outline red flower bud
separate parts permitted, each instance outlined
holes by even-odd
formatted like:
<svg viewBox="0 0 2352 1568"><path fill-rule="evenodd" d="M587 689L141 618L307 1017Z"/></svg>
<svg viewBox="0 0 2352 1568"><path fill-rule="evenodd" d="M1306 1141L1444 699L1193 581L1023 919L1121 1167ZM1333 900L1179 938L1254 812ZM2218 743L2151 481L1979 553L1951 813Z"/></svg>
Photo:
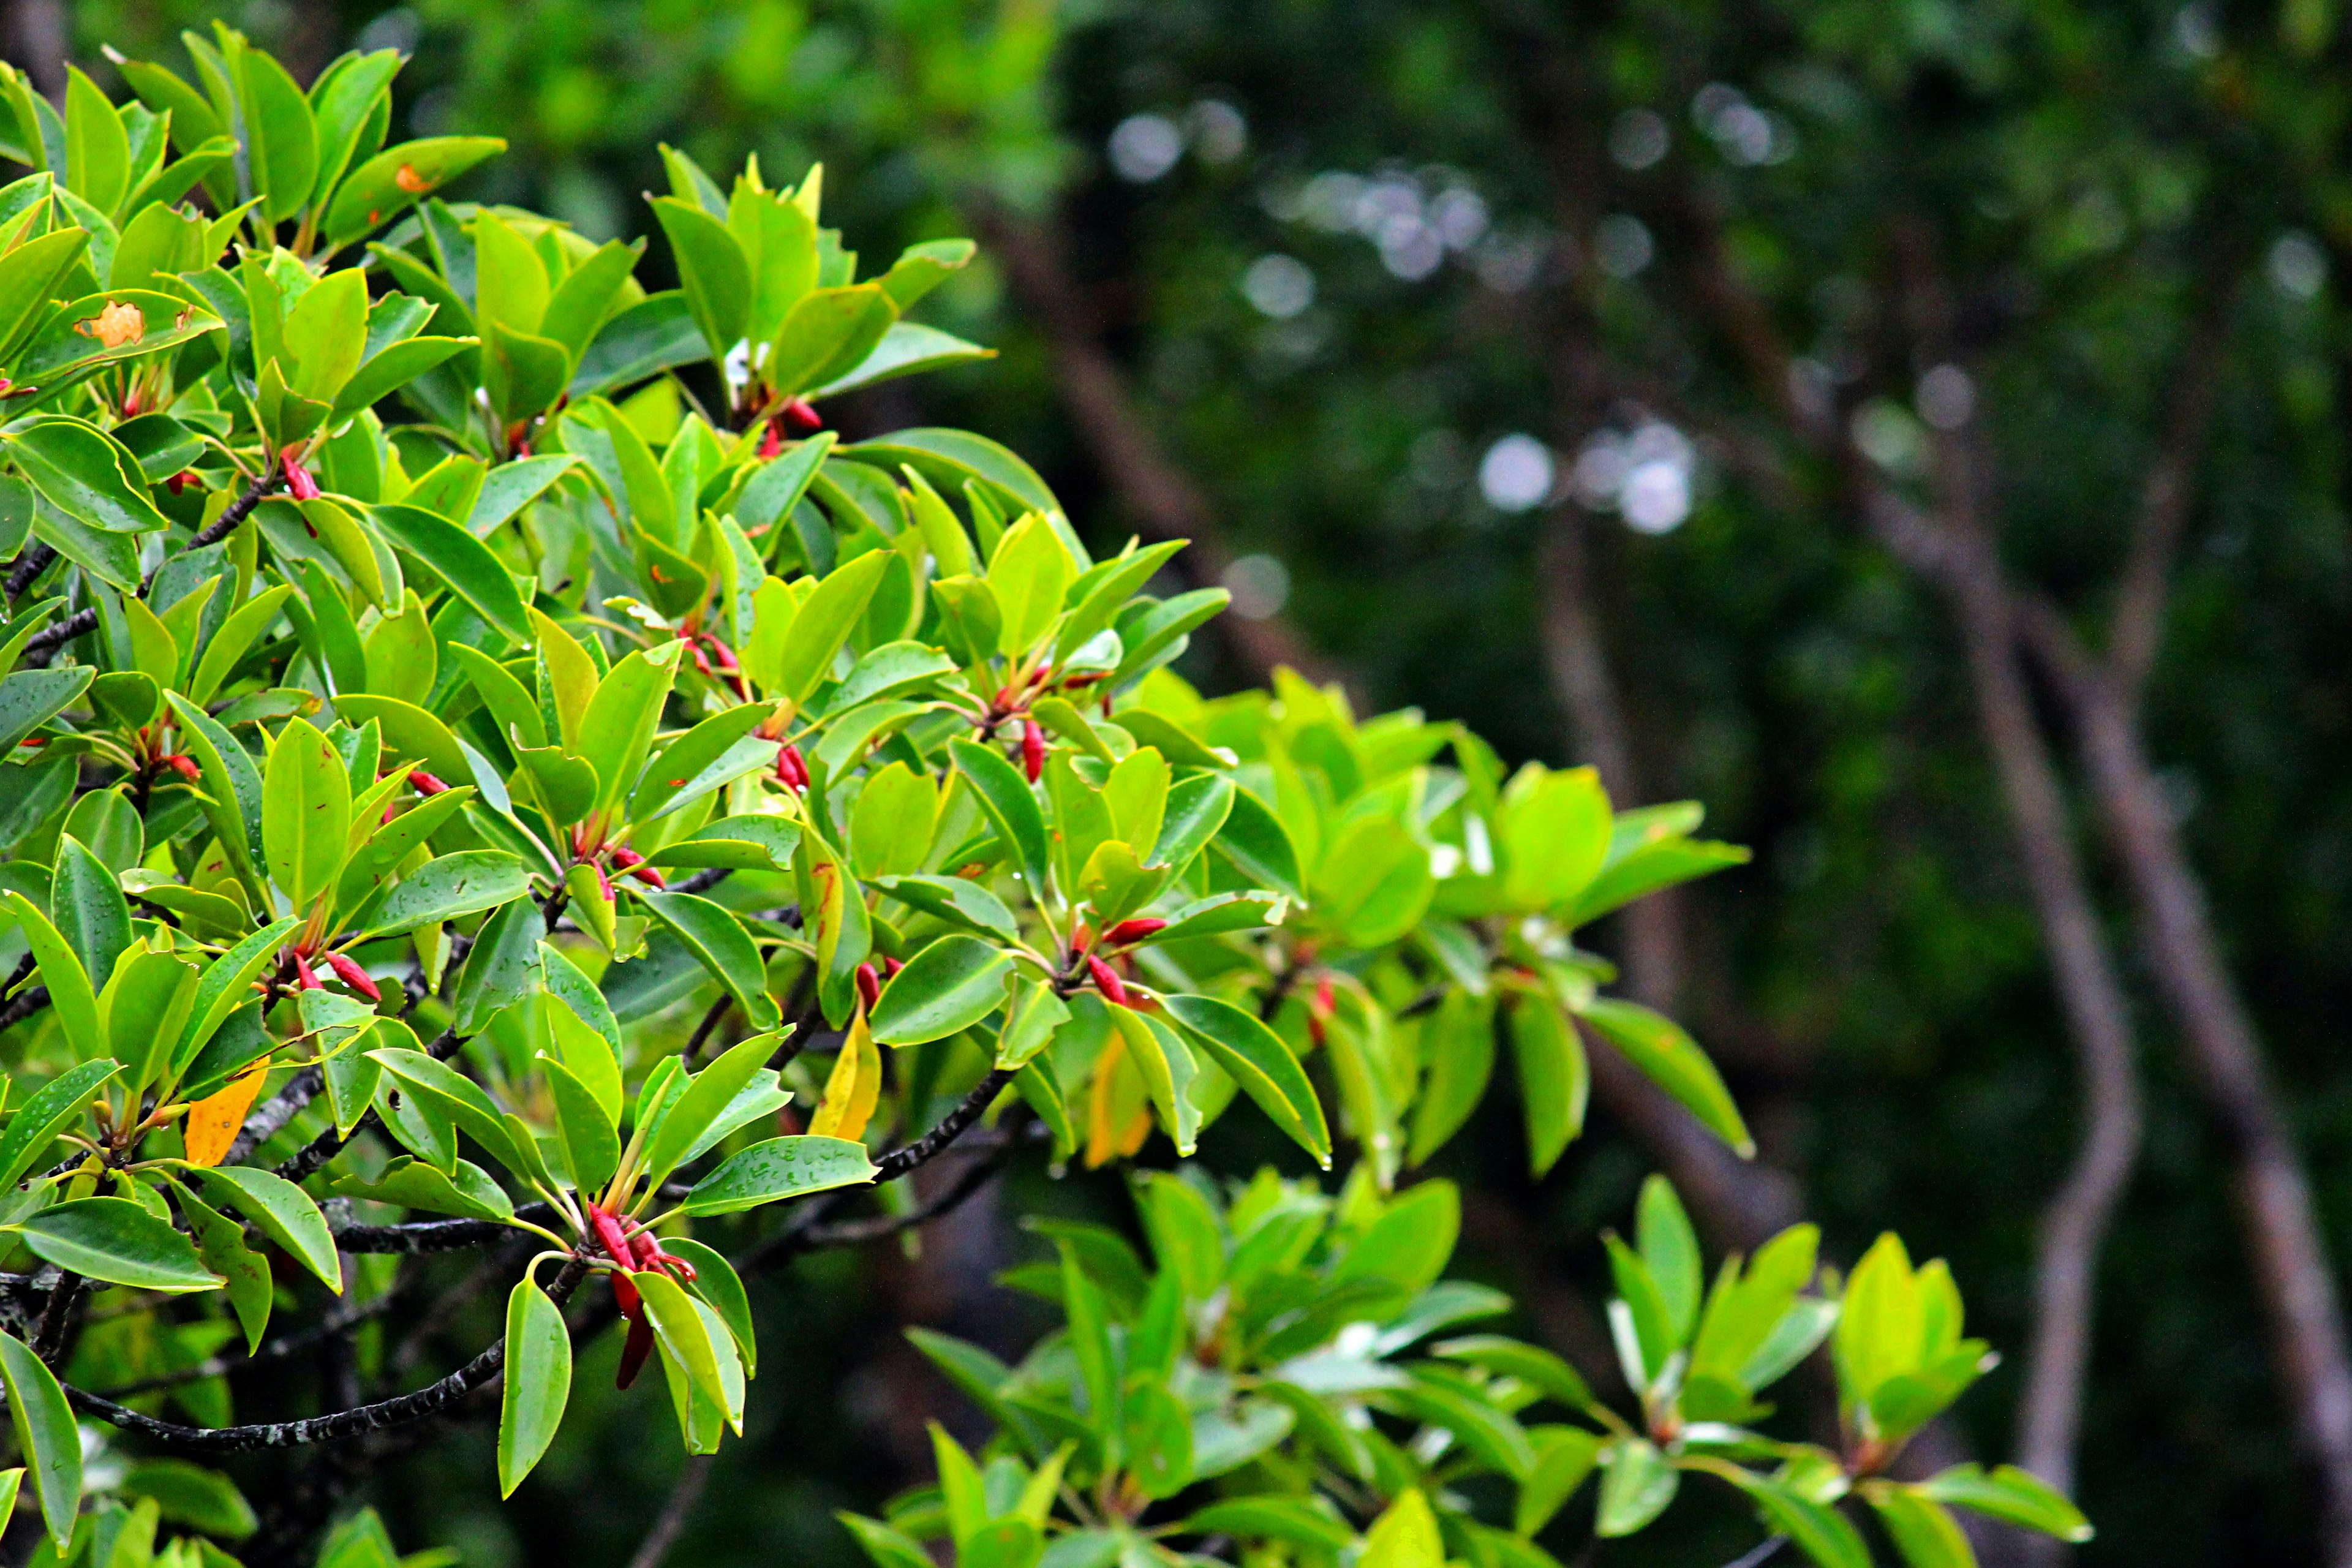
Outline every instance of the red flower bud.
<svg viewBox="0 0 2352 1568"><path fill-rule="evenodd" d="M780 748L776 768L776 778L796 792L805 791L811 780L800 749L795 744L784 743Z"/></svg>
<svg viewBox="0 0 2352 1568"><path fill-rule="evenodd" d="M655 1334L648 1321L641 1315L632 1319L616 1379L616 1387L625 1390L631 1386L654 1349Z"/></svg>
<svg viewBox="0 0 2352 1568"><path fill-rule="evenodd" d="M1024 769L1028 781L1034 784L1040 779L1045 756L1045 743L1043 731L1034 720L1024 720L1021 743Z"/></svg>
<svg viewBox="0 0 2352 1568"><path fill-rule="evenodd" d="M294 955L296 969L300 989L304 990L323 989L322 984L302 953L298 952Z"/></svg>
<svg viewBox="0 0 2352 1568"><path fill-rule="evenodd" d="M797 430L813 431L823 427L824 418L805 398L795 396L787 400L782 406L779 417Z"/></svg>
<svg viewBox="0 0 2352 1568"><path fill-rule="evenodd" d="M1120 921L1104 933L1104 942L1114 945L1134 942L1154 934L1166 928L1168 921L1153 917L1138 917Z"/></svg>
<svg viewBox="0 0 2352 1568"><path fill-rule="evenodd" d="M408 775L408 782L421 795L431 796L446 792L449 786L432 773L422 770L412 770Z"/></svg>
<svg viewBox="0 0 2352 1568"><path fill-rule="evenodd" d="M711 664L704 651L698 645L689 644L693 661L697 669L707 678L715 679Z"/></svg>
<svg viewBox="0 0 2352 1568"><path fill-rule="evenodd" d="M766 423L758 451L758 457L762 459L772 459L780 455L782 450L781 419L772 418Z"/></svg>
<svg viewBox="0 0 2352 1568"><path fill-rule="evenodd" d="M856 987L866 1007L870 1010L878 1003L882 984L874 965L870 962L858 964L855 973Z"/></svg>
<svg viewBox="0 0 2352 1568"><path fill-rule="evenodd" d="M201 780L201 771L194 760L184 754L172 754L162 758L162 763L191 782Z"/></svg>
<svg viewBox="0 0 2352 1568"><path fill-rule="evenodd" d="M177 495L183 493L187 485L195 480L195 477L192 470L183 470L174 474L166 481L167 487L171 493Z"/></svg>
<svg viewBox="0 0 2352 1568"><path fill-rule="evenodd" d="M1132 1006L1127 988L1117 972L1098 956L1088 954L1087 961L1087 969L1097 987L1106 1000L1118 1006Z"/></svg>
<svg viewBox="0 0 2352 1568"><path fill-rule="evenodd" d="M617 1309L633 1322L642 1317L641 1295L626 1273L617 1270L608 1274Z"/></svg>
<svg viewBox="0 0 2352 1568"><path fill-rule="evenodd" d="M895 977L905 966L902 961L890 957L886 957L884 963L884 973L887 977Z"/></svg>
<svg viewBox="0 0 2352 1568"><path fill-rule="evenodd" d="M322 492L309 470L296 457L299 446L289 446L279 455L289 495L298 501L320 498Z"/></svg>
<svg viewBox="0 0 2352 1568"><path fill-rule="evenodd" d="M329 963L337 974L350 986L373 1001L381 1001L381 993L377 984L353 959L342 952L331 952L326 955Z"/></svg>

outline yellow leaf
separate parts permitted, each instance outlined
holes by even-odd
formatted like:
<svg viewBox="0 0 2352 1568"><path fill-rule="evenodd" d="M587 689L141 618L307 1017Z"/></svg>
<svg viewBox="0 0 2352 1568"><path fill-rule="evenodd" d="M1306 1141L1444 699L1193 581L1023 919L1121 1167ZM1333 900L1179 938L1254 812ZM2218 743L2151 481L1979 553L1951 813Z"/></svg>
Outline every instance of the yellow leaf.
<svg viewBox="0 0 2352 1568"><path fill-rule="evenodd" d="M1089 1093L1087 1142L1083 1162L1088 1169L1097 1168L1114 1159L1134 1155L1148 1137L1152 1122L1143 1078L1129 1057L1120 1035L1114 1030L1097 1065Z"/></svg>
<svg viewBox="0 0 2352 1568"><path fill-rule="evenodd" d="M220 1164L242 1128L243 1121L268 1073L269 1063L266 1058L228 1082L223 1089L190 1108L184 1128L186 1157L194 1165L209 1168Z"/></svg>
<svg viewBox="0 0 2352 1568"><path fill-rule="evenodd" d="M861 1008L853 1021L810 1124L811 1135L860 1140L877 1104L881 1073L880 1057Z"/></svg>

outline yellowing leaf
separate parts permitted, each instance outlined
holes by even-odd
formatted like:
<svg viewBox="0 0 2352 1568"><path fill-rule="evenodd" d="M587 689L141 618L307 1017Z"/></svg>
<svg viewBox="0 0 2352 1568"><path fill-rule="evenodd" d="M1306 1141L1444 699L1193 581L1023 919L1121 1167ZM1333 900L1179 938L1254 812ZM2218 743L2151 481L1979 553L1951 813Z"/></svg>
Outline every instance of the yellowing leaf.
<svg viewBox="0 0 2352 1568"><path fill-rule="evenodd" d="M242 1128L245 1117L266 1078L269 1064L266 1058L228 1082L223 1089L189 1109L184 1129L186 1157L193 1165L208 1168L219 1165Z"/></svg>
<svg viewBox="0 0 2352 1568"><path fill-rule="evenodd" d="M860 1139L877 1104L881 1072L880 1056L862 1010L853 1022L824 1089L823 1098L810 1122L810 1134L852 1140Z"/></svg>

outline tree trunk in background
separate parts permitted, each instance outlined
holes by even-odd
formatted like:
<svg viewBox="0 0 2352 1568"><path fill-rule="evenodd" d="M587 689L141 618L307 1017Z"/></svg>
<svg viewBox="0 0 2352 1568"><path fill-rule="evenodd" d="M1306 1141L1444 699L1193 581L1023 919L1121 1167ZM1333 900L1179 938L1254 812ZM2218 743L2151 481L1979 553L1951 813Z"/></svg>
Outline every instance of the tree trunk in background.
<svg viewBox="0 0 2352 1568"><path fill-rule="evenodd" d="M7 58L28 74L37 89L53 102L62 105L66 87L70 30L65 0L5 0L5 44Z"/></svg>
<svg viewBox="0 0 2352 1568"><path fill-rule="evenodd" d="M2352 1367L2326 1246L2301 1158L2242 1003L2223 963L2203 896L2130 710L2110 679L2086 658L2055 614L2044 606L2025 620L2023 632L2071 704L2086 770L2105 818L2110 842L2134 897L2150 963L2206 1095L2239 1161L2237 1195L2249 1230L2257 1289L2269 1317L2279 1373L2301 1447L2322 1484L2323 1548L2332 1568L2352 1568Z"/></svg>
<svg viewBox="0 0 2352 1568"><path fill-rule="evenodd" d="M1206 495L1169 456L1146 416L1125 374L1104 346L1085 293L1068 268L1066 238L1056 226L1019 216L996 205L982 202L971 213L991 252L1001 264L1024 317L1045 342L1061 402L1106 484L1122 502L1137 531L1150 541L1190 540L1173 565L1198 584L1218 585L1234 558ZM1286 666L1318 682L1349 681L1346 671L1319 653L1280 615L1253 620L1228 614L1214 622L1241 670L1252 683L1264 683L1276 667Z"/></svg>
<svg viewBox="0 0 2352 1568"><path fill-rule="evenodd" d="M1613 1114L1648 1148L1720 1245L1748 1251L1802 1217L1800 1184L1789 1174L1759 1161L1743 1161L1680 1105L1588 1031L1586 1038L1597 1090ZM1549 517L1538 567L1545 660L1556 698L1569 721L1578 754L1592 763L1616 805L1629 807L1643 799L1594 608L1584 519L1563 502ZM1671 1013L1678 988L1682 942L1677 901L1671 890L1635 902L1620 914L1628 988L1644 1004Z"/></svg>

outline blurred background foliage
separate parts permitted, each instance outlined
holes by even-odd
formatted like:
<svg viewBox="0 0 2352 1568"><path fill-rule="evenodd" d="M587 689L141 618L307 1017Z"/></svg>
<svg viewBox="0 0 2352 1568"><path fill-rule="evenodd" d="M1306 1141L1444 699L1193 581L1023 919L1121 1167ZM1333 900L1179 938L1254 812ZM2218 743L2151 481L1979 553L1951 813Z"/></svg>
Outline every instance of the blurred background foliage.
<svg viewBox="0 0 2352 1568"><path fill-rule="evenodd" d="M2103 610L2193 319L2221 319L2212 419L2146 720L2153 752L2286 1097L2336 1258L2352 1257L2352 1087L2340 1037L2352 1007L2352 723L2343 272L2352 225L2342 23L2330 1L2003 0L421 0L408 5L79 0L65 8L73 53L176 58L175 30L223 15L308 74L348 45L411 50L400 111L415 132L496 131L515 142L461 194L534 204L596 237L646 234L660 140L724 169L750 152L785 178L823 159L830 215L868 253L964 231L989 244L932 312L940 326L1001 346L999 363L887 388L840 412L851 436L913 422L966 425L1015 446L1045 470L1091 541L1139 524L1137 494L1074 407L1054 307L1123 374L1132 410L1208 503L1240 609L1343 671L1363 700L1468 720L1513 759L1583 760L1546 638L1548 530L1576 529L1645 797L1705 801L1711 831L1759 854L1685 900L1681 1014L1723 1064L1772 1159L1847 1259L1885 1223L1952 1262L1994 1343L2024 1343L2037 1215L2072 1158L2080 1108L2063 1031L1947 617L1792 457L1793 483L1766 483L1740 406L1821 399L1898 483L1918 472L1934 430L1973 420L2001 455L1990 489L2011 565L2078 613ZM2101 1530L2083 1564L2314 1562L2311 1511L2256 1321L2222 1146L2153 1010L2141 1018L2149 1135L2103 1269L2078 1496ZM899 1323L930 1321L1009 1350L1036 1323L986 1278L1034 1243L1002 1227L1009 1201L911 1257L825 1258L767 1300L761 1333L807 1349L779 1364L749 1442L730 1448L675 1561L852 1563L831 1508L866 1505L929 1468L919 1419L953 1403L895 1341ZM448 1542L478 1565L625 1563L666 1493L677 1454L628 1421L577 1424L511 1508L458 1516L488 1451L420 1455L380 1497L403 1546ZM1542 1189L1526 1193L1512 1136L1461 1139L1440 1166L1475 1190L1465 1262L1522 1298L1534 1331L1589 1361L1598 1226L1621 1222L1651 1157L1605 1115ZM1654 193L1694 190L1799 364L1790 388L1758 388L1674 275L1694 236ZM1929 235L1955 289L1952 364L1922 363L1888 304L1910 233ZM1602 342L1647 395L1563 393L1563 342ZM1967 1408L1979 1453L2007 1452L2016 1359ZM1703 1521L1607 1562L1720 1562ZM1249 646L1202 639L1192 673L1211 687L1252 678ZM1125 1223L1123 1203L1074 1177L1036 1201ZM1006 241L1059 251L1044 289L1003 266ZM2120 915L2112 935L2137 991L2147 980Z"/></svg>

